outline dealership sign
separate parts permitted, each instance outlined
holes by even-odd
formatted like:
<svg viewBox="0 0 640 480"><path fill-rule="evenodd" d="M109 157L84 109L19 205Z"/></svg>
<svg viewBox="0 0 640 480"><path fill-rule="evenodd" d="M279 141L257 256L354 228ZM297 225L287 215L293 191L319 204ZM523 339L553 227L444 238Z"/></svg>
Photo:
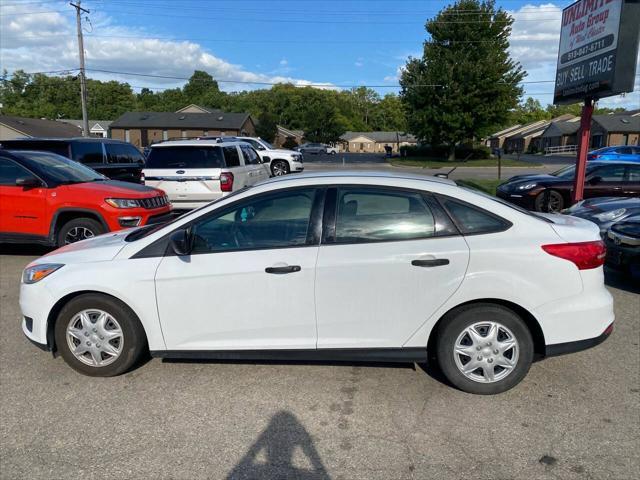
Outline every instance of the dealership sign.
<svg viewBox="0 0 640 480"><path fill-rule="evenodd" d="M554 97L554 104L576 103L588 97L596 99L633 91L636 67L640 26L640 0L579 0L563 10Z"/></svg>

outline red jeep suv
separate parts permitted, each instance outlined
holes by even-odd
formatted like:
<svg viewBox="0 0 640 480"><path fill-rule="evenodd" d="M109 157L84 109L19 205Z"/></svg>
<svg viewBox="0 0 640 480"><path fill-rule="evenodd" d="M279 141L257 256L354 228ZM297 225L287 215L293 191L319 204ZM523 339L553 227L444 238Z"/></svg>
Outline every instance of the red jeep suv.
<svg viewBox="0 0 640 480"><path fill-rule="evenodd" d="M56 154L39 151L14 151L0 150L0 242L19 243L33 242L48 245L61 246L110 231L170 220L172 207L163 191L137 184L111 180L83 165Z"/></svg>

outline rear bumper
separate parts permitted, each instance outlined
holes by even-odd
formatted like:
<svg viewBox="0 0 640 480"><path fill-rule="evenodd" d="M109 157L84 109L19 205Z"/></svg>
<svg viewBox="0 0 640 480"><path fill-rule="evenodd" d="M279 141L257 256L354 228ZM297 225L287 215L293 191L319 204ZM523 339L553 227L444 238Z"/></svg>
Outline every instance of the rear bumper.
<svg viewBox="0 0 640 480"><path fill-rule="evenodd" d="M581 351L592 348L604 342L611 334L614 328L614 323L611 323L601 335L592 338L576 341L550 345L546 345L545 354L546 357L562 355Z"/></svg>

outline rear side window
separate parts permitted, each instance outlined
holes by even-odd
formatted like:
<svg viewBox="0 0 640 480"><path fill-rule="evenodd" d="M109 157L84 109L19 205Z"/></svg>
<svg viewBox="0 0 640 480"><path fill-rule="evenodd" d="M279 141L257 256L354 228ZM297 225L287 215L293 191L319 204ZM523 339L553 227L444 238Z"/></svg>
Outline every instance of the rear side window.
<svg viewBox="0 0 640 480"><path fill-rule="evenodd" d="M78 142L72 144L72 158L77 161L84 164L99 164L103 163L103 151L102 144L98 142Z"/></svg>
<svg viewBox="0 0 640 480"><path fill-rule="evenodd" d="M479 234L499 232L505 230L511 226L510 222L503 219L483 210L461 202L448 198L441 198L441 201L458 228L464 234Z"/></svg>
<svg viewBox="0 0 640 480"><path fill-rule="evenodd" d="M436 231L434 217L421 195L411 192L395 191L371 188L347 188L338 190L335 235L335 243L358 243L382 241L394 241L416 239L434 236Z"/></svg>
<svg viewBox="0 0 640 480"><path fill-rule="evenodd" d="M28 141L17 141L13 142L9 141L2 141L1 143L3 147L12 150L40 150L55 153L69 158L69 147L68 143L64 142Z"/></svg>
<svg viewBox="0 0 640 480"><path fill-rule="evenodd" d="M145 161L142 155L134 146L126 144L110 143L106 143L105 146L107 157L107 162L112 164L117 163L140 163Z"/></svg>
<svg viewBox="0 0 640 480"><path fill-rule="evenodd" d="M628 171L629 181L632 182L640 182L640 165L632 165L628 167Z"/></svg>
<svg viewBox="0 0 640 480"><path fill-rule="evenodd" d="M22 167L11 160L4 158L0 158L0 185L15 186L17 178L28 177L34 177L31 173Z"/></svg>
<svg viewBox="0 0 640 480"><path fill-rule="evenodd" d="M223 168L225 165L221 147L190 147L192 146L180 147L160 147L152 148L146 163L146 168L154 169L162 169L187 168L191 169L214 168Z"/></svg>
<svg viewBox="0 0 640 480"><path fill-rule="evenodd" d="M231 168L240 166L240 160L237 147L233 146L228 146L223 148L224 152L224 156L225 162L227 167Z"/></svg>

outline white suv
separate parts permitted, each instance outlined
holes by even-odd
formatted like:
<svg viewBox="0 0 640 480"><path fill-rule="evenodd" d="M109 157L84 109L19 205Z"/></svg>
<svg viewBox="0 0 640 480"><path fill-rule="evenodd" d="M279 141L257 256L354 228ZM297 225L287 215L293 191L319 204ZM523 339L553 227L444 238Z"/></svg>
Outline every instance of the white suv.
<svg viewBox="0 0 640 480"><path fill-rule="evenodd" d="M232 192L266 179L270 177L269 167L264 164L256 151L249 145L243 142L222 142L202 140L186 140L184 141L166 141L152 146L142 173L144 184L164 190L176 209L190 209L197 208Z"/></svg>
<svg viewBox="0 0 640 480"><path fill-rule="evenodd" d="M258 137L233 137L234 140L248 143L255 148L263 161L270 164L270 169L273 176L278 176L285 175L289 173L301 172L304 170L302 153L297 152L285 149L277 149L268 142Z"/></svg>

